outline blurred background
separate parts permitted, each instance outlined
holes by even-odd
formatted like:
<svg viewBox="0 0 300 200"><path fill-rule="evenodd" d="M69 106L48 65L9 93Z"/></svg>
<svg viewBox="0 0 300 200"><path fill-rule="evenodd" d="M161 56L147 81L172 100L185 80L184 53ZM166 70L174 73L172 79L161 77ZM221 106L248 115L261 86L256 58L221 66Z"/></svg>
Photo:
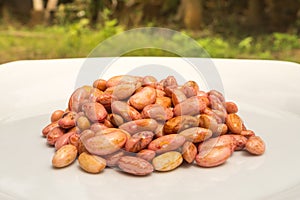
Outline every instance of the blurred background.
<svg viewBox="0 0 300 200"><path fill-rule="evenodd" d="M140 27L164 27L182 32L193 38L215 58L237 58L260 59L271 59L291 61L300 63L300 0L202 0L0 0L0 63L26 59L41 59L86 57L100 42L113 35L129 29ZM129 53L128 55L142 56L140 55L170 56L170 53L153 49L153 51L142 50Z"/></svg>

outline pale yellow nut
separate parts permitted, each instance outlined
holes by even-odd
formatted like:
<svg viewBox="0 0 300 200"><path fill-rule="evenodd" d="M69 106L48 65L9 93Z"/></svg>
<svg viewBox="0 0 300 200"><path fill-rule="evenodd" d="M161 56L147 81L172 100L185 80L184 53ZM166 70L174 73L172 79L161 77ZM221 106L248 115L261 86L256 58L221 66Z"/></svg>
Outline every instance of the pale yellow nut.
<svg viewBox="0 0 300 200"><path fill-rule="evenodd" d="M103 171L106 166L106 161L104 158L94 155L89 154L85 152L82 152L78 158L79 166L85 171L91 173L99 173L102 171Z"/></svg>
<svg viewBox="0 0 300 200"><path fill-rule="evenodd" d="M172 151L165 153L158 156L153 159L152 163L154 167L155 170L160 171L170 171L180 166L183 161L183 159L181 153L175 151Z"/></svg>
<svg viewBox="0 0 300 200"><path fill-rule="evenodd" d="M76 159L77 153L77 148L73 145L68 144L63 146L58 150L56 152L53 157L52 161L52 165L57 168L60 168L65 167L71 164Z"/></svg>

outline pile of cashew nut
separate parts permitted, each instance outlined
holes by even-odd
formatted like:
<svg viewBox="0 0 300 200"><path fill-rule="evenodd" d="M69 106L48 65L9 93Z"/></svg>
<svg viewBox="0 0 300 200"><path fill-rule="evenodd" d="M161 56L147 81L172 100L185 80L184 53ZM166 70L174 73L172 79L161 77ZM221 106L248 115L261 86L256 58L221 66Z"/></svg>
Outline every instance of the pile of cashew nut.
<svg viewBox="0 0 300 200"><path fill-rule="evenodd" d="M225 101L224 97L220 92L213 90L206 92L201 90L196 82L188 81L182 85L178 85L177 81L172 75L160 81L152 76L141 77L128 75L119 75L106 80L99 79L94 82L92 86L84 86L75 90L69 100L67 110L55 110L51 116L51 123L42 130L42 134L46 138L48 145L56 147L52 162L53 167L58 168L69 166L77 159L79 166L85 171L91 173L99 173L107 167L113 167L130 174L137 175L148 175L155 171L171 171L178 167L184 162L202 167L215 167L223 164L233 155L234 151L244 150L254 155L262 155L265 151L265 142L251 130L247 129L241 117L237 114L238 108L234 102Z"/></svg>

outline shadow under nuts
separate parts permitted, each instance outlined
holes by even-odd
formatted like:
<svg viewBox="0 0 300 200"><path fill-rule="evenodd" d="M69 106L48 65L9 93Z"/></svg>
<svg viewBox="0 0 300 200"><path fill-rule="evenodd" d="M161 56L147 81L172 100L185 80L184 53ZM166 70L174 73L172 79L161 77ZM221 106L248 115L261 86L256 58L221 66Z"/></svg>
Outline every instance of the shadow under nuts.
<svg viewBox="0 0 300 200"><path fill-rule="evenodd" d="M169 76L160 81L152 76L117 75L107 80L100 78L94 81L92 86L86 85L75 90L70 97L68 103L68 108L55 110L51 113L49 122L41 131L49 146L56 148L52 160L52 167L57 168L64 168L75 162L83 171L93 174L102 174L105 168L109 167L117 169L134 176L147 176L154 172L167 172L177 169L184 163L197 166L200 170L201 168L216 167L223 164L238 151L245 151L250 155L259 156L265 153L266 145L260 136L256 135L255 131L246 128L246 125L239 113L238 105L232 101L227 101L221 92L215 90L203 91L196 82L191 80L184 83L179 83L174 76ZM246 155L243 159L250 159Z"/></svg>

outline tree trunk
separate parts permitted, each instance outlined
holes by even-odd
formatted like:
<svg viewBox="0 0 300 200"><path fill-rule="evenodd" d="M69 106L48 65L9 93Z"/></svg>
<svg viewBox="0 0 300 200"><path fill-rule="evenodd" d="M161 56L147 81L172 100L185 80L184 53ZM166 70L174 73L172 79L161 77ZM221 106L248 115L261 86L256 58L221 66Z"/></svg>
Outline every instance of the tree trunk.
<svg viewBox="0 0 300 200"><path fill-rule="evenodd" d="M45 20L46 24L52 24L53 22L54 16L54 12L56 11L58 3L58 0L48 0L47 3L45 13Z"/></svg>
<svg viewBox="0 0 300 200"><path fill-rule="evenodd" d="M33 0L33 10L36 11L43 11L44 9L44 4L43 0Z"/></svg>
<svg viewBox="0 0 300 200"><path fill-rule="evenodd" d="M202 0L181 0L182 7L183 11L183 20L184 24L187 29L191 29L195 30L200 29L203 24L203 13Z"/></svg>
<svg viewBox="0 0 300 200"><path fill-rule="evenodd" d="M253 28L259 28L263 26L265 18L264 11L265 6L263 0L248 0L248 26L252 27Z"/></svg>

